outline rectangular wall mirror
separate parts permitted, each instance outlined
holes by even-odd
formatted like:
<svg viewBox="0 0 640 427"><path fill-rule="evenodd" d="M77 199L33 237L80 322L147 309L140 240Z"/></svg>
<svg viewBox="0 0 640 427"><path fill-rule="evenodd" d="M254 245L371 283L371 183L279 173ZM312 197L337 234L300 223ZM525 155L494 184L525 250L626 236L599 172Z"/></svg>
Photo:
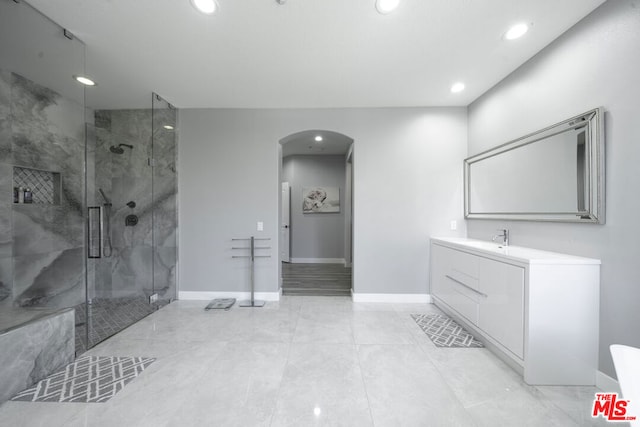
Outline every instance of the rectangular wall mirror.
<svg viewBox="0 0 640 427"><path fill-rule="evenodd" d="M464 164L465 194L465 218L471 218L571 222L604 223L604 156L603 111L597 108L544 129L465 159Z"/></svg>

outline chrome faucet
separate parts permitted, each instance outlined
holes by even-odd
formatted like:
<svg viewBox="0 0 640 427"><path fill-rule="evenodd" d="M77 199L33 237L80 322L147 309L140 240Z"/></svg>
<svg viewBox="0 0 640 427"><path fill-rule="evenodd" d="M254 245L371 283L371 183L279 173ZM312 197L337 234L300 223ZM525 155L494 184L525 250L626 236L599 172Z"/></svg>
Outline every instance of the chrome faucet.
<svg viewBox="0 0 640 427"><path fill-rule="evenodd" d="M496 239L501 238L503 239L502 244L504 246L508 246L509 244L509 230L507 229L499 229L497 230L501 232L501 234L495 235L493 236L492 241L496 242Z"/></svg>

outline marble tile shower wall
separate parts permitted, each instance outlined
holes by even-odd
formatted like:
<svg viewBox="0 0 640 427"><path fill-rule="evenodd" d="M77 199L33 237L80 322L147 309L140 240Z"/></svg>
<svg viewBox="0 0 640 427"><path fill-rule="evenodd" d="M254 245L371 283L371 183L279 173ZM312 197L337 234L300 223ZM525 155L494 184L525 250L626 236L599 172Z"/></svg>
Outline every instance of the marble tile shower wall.
<svg viewBox="0 0 640 427"><path fill-rule="evenodd" d="M84 107L15 73L0 70L0 188L0 303L0 307L9 306L61 308L75 305L84 301L84 225L83 215L84 177ZM60 173L62 184L59 203L54 205L34 204L13 204L13 166L30 168Z"/></svg>
<svg viewBox="0 0 640 427"><path fill-rule="evenodd" d="M172 133L170 138L154 134L154 145L152 154L152 111L144 109L133 110L100 110L95 113L96 154L95 159L95 180L96 192L100 187L112 201L111 230L113 253L111 257L100 259L96 264L94 298L117 298L147 295L158 292L161 299L175 299L175 272L176 258L175 253L176 205L175 142ZM134 226L126 226L126 217L131 214L138 216L138 223ZM132 149L123 146L123 154L113 153L109 148L121 144L132 145ZM148 162L152 155L156 158L156 166L151 168ZM136 203L134 208L127 206L130 201Z"/></svg>

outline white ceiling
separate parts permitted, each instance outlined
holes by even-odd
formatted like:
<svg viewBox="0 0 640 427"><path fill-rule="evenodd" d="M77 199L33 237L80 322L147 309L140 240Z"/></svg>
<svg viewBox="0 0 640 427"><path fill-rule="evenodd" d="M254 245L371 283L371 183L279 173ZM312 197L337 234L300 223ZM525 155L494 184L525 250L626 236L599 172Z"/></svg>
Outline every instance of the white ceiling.
<svg viewBox="0 0 640 427"><path fill-rule="evenodd" d="M282 156L287 157L293 155L342 155L346 154L353 140L345 135L336 132L325 130L308 130L290 135L280 141L283 147ZM316 136L322 136L323 140L319 142L314 141Z"/></svg>
<svg viewBox="0 0 640 427"><path fill-rule="evenodd" d="M200 15L187 0L27 0L36 8L83 40L87 46L87 70L100 84L88 94L88 105L97 108L147 107L153 90L179 107L290 108L425 106L466 106L531 57L603 2L599 0L403 0L393 14L381 15L376 12L373 0L289 0L282 6L274 0L218 0L221 10L214 16ZM522 40L508 42L500 38L508 26L519 21L533 22L533 27ZM449 91L451 83L463 80L468 88L456 96Z"/></svg>

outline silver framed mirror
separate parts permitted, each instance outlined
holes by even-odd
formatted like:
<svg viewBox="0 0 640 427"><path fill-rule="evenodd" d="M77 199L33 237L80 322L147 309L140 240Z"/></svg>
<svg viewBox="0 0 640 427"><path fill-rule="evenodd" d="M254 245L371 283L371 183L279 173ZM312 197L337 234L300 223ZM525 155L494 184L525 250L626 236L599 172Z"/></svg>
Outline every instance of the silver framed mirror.
<svg viewBox="0 0 640 427"><path fill-rule="evenodd" d="M464 197L465 219L494 219L593 223L601 224L605 223L605 203L604 136L603 109L597 108L551 126L470 157L464 160Z"/></svg>

